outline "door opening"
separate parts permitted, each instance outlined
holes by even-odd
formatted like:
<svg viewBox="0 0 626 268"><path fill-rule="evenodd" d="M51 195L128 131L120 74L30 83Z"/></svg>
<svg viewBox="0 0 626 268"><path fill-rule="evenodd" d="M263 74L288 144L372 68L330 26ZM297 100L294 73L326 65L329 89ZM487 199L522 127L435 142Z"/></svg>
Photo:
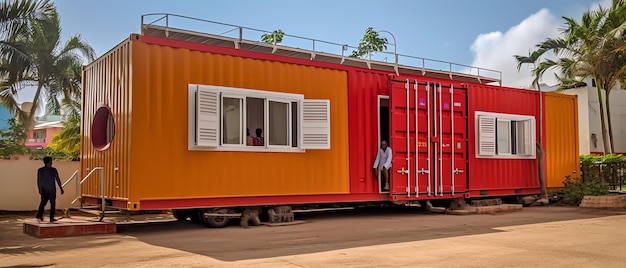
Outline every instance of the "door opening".
<svg viewBox="0 0 626 268"><path fill-rule="evenodd" d="M390 125L389 118L390 120L389 109L389 96L378 96L378 138L377 143L379 147L382 140L385 140L390 148L393 150L393 146L390 142L389 138L390 132ZM388 188L386 191L384 188L386 182L383 176L382 171L377 172L378 178L378 185L379 193L387 193L389 192ZM389 181L391 181L391 171L387 169Z"/></svg>

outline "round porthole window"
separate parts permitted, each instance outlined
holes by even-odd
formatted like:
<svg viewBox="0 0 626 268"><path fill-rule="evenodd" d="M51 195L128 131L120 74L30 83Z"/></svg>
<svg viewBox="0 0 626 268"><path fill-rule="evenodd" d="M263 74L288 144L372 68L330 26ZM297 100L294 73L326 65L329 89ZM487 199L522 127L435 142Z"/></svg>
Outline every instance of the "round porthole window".
<svg viewBox="0 0 626 268"><path fill-rule="evenodd" d="M92 124L91 135L92 144L96 150L105 150L110 147L111 142L113 139L115 132L114 120L110 108L106 106L101 106L103 107L98 108L94 116Z"/></svg>

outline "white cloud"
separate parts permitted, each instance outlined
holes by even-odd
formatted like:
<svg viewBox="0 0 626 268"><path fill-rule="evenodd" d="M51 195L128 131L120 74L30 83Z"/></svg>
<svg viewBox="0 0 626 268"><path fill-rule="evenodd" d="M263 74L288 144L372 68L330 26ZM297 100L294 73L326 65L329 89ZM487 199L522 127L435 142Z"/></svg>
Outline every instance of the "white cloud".
<svg viewBox="0 0 626 268"><path fill-rule="evenodd" d="M590 8L588 9L593 10L598 10L599 5L603 7L605 9L610 8L612 4L612 0L602 0L602 1L591 4Z"/></svg>
<svg viewBox="0 0 626 268"><path fill-rule="evenodd" d="M479 35L474 42L471 47L474 57L473 66L497 70L502 72L503 85L518 87L529 87L533 79L530 73L531 66L523 66L518 73L517 63L513 55L528 55L529 52L535 49L535 45L549 37L556 37L558 34L558 28L560 23L555 16L546 9L541 10L525 19L517 25L514 26L504 33L498 31ZM556 84L553 73L546 72L542 82L549 84Z"/></svg>

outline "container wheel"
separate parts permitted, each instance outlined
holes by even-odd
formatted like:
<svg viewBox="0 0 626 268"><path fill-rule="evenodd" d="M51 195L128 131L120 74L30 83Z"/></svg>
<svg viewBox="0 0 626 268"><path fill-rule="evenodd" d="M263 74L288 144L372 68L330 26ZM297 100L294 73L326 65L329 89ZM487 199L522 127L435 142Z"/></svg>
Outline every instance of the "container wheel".
<svg viewBox="0 0 626 268"><path fill-rule="evenodd" d="M226 217L220 217L212 216L208 217L204 216L204 212L217 213L221 213L226 214L230 212L226 209L216 209L208 210L200 209L199 211L198 209L200 219L208 226L214 228L221 228L225 227L229 224L230 220L230 218Z"/></svg>
<svg viewBox="0 0 626 268"><path fill-rule="evenodd" d="M174 210L173 209L172 214L178 221L186 221L190 216L191 212L186 210Z"/></svg>

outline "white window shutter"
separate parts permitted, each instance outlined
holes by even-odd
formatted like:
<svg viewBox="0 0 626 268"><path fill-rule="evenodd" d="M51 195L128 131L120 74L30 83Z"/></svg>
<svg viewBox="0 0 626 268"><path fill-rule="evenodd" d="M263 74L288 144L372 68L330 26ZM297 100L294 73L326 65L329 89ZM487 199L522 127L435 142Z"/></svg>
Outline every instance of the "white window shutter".
<svg viewBox="0 0 626 268"><path fill-rule="evenodd" d="M218 141L219 119L218 115L219 107L219 92L215 89L203 87L198 87L196 101L196 144L199 146L212 147L216 147L219 145Z"/></svg>
<svg viewBox="0 0 626 268"><path fill-rule="evenodd" d="M497 121L495 117L487 116L478 116L478 135L479 137L477 150L479 155L483 155L490 156L496 155L496 123Z"/></svg>
<svg viewBox="0 0 626 268"><path fill-rule="evenodd" d="M330 149L330 100L302 100L301 113L302 117L301 122L301 136L300 149Z"/></svg>

